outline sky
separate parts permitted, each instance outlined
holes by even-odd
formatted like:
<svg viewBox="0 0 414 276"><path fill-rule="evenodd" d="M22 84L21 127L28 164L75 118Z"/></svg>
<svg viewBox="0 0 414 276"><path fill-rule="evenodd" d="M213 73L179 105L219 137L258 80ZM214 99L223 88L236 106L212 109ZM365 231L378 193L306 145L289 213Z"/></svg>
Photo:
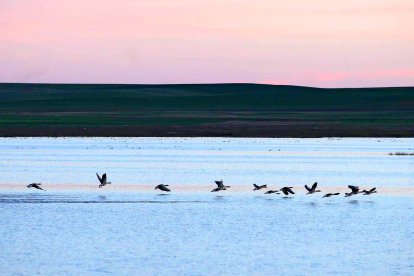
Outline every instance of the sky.
<svg viewBox="0 0 414 276"><path fill-rule="evenodd" d="M191 0L0 0L0 82L75 83L242 83L286 84L325 87L355 87L414 86L414 0Z"/></svg>

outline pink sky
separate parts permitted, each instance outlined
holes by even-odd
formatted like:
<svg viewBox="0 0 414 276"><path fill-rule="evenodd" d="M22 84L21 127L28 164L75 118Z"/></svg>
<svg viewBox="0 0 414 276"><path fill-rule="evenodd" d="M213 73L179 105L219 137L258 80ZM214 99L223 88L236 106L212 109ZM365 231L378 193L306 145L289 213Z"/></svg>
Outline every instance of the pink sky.
<svg viewBox="0 0 414 276"><path fill-rule="evenodd" d="M0 0L0 82L107 83L198 83L245 82L301 85L327 87L414 86L414 0L408 0L237 0L24 0Z"/></svg>

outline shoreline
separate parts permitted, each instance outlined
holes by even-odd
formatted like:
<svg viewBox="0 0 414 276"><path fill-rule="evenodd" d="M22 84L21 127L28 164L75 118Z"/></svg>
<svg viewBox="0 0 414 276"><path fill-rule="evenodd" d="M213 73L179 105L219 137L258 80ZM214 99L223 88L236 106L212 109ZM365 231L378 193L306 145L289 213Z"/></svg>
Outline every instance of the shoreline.
<svg viewBox="0 0 414 276"><path fill-rule="evenodd" d="M341 125L325 123L298 124L297 122L286 123L276 122L258 122L254 123L250 122L234 122L230 123L215 124L179 125L171 125L131 126L97 126L93 127L89 126L31 126L4 126L0 127L0 137L6 138L13 137L207 137L262 138L314 138L331 137L368 138L410 138L414 137L414 127L401 126L367 125L368 126L361 125L357 126L353 125Z"/></svg>

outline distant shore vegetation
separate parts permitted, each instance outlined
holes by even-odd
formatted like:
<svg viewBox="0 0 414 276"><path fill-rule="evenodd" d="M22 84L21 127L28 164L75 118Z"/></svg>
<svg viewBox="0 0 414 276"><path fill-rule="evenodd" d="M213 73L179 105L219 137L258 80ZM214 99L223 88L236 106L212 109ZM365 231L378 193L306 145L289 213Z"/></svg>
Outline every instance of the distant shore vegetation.
<svg viewBox="0 0 414 276"><path fill-rule="evenodd" d="M360 88L329 89L281 85L241 84L123 85L83 84L12 84L2 83L0 87L0 137L29 136L41 136L64 137L70 136L87 137L242 137L267 138L372 137L414 137L414 87Z"/></svg>

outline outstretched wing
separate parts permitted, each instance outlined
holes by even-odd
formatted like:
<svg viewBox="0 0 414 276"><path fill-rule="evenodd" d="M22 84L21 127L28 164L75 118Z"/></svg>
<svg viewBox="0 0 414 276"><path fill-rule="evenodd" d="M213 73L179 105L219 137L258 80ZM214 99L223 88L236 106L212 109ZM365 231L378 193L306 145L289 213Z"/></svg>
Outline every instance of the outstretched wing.
<svg viewBox="0 0 414 276"><path fill-rule="evenodd" d="M107 180L107 176L105 172L102 176L102 180L105 184Z"/></svg>
<svg viewBox="0 0 414 276"><path fill-rule="evenodd" d="M260 188L260 186L256 184L254 184L252 185L256 188Z"/></svg>
<svg viewBox="0 0 414 276"><path fill-rule="evenodd" d="M375 187L370 190L371 193L376 190L376 187Z"/></svg>
<svg viewBox="0 0 414 276"><path fill-rule="evenodd" d="M295 194L292 189L288 188L287 187L287 191L291 194Z"/></svg>
<svg viewBox="0 0 414 276"><path fill-rule="evenodd" d="M307 191L311 192L311 190L307 185L303 186L305 187Z"/></svg>
<svg viewBox="0 0 414 276"><path fill-rule="evenodd" d="M97 175L99 182L100 180L101 185L103 182L101 177L100 177L98 173L95 174Z"/></svg>
<svg viewBox="0 0 414 276"><path fill-rule="evenodd" d="M312 186L312 190L315 190L317 186L317 182L315 182Z"/></svg>
<svg viewBox="0 0 414 276"><path fill-rule="evenodd" d="M352 191L353 192L358 192L359 188L358 186L348 185L348 189L349 187Z"/></svg>

